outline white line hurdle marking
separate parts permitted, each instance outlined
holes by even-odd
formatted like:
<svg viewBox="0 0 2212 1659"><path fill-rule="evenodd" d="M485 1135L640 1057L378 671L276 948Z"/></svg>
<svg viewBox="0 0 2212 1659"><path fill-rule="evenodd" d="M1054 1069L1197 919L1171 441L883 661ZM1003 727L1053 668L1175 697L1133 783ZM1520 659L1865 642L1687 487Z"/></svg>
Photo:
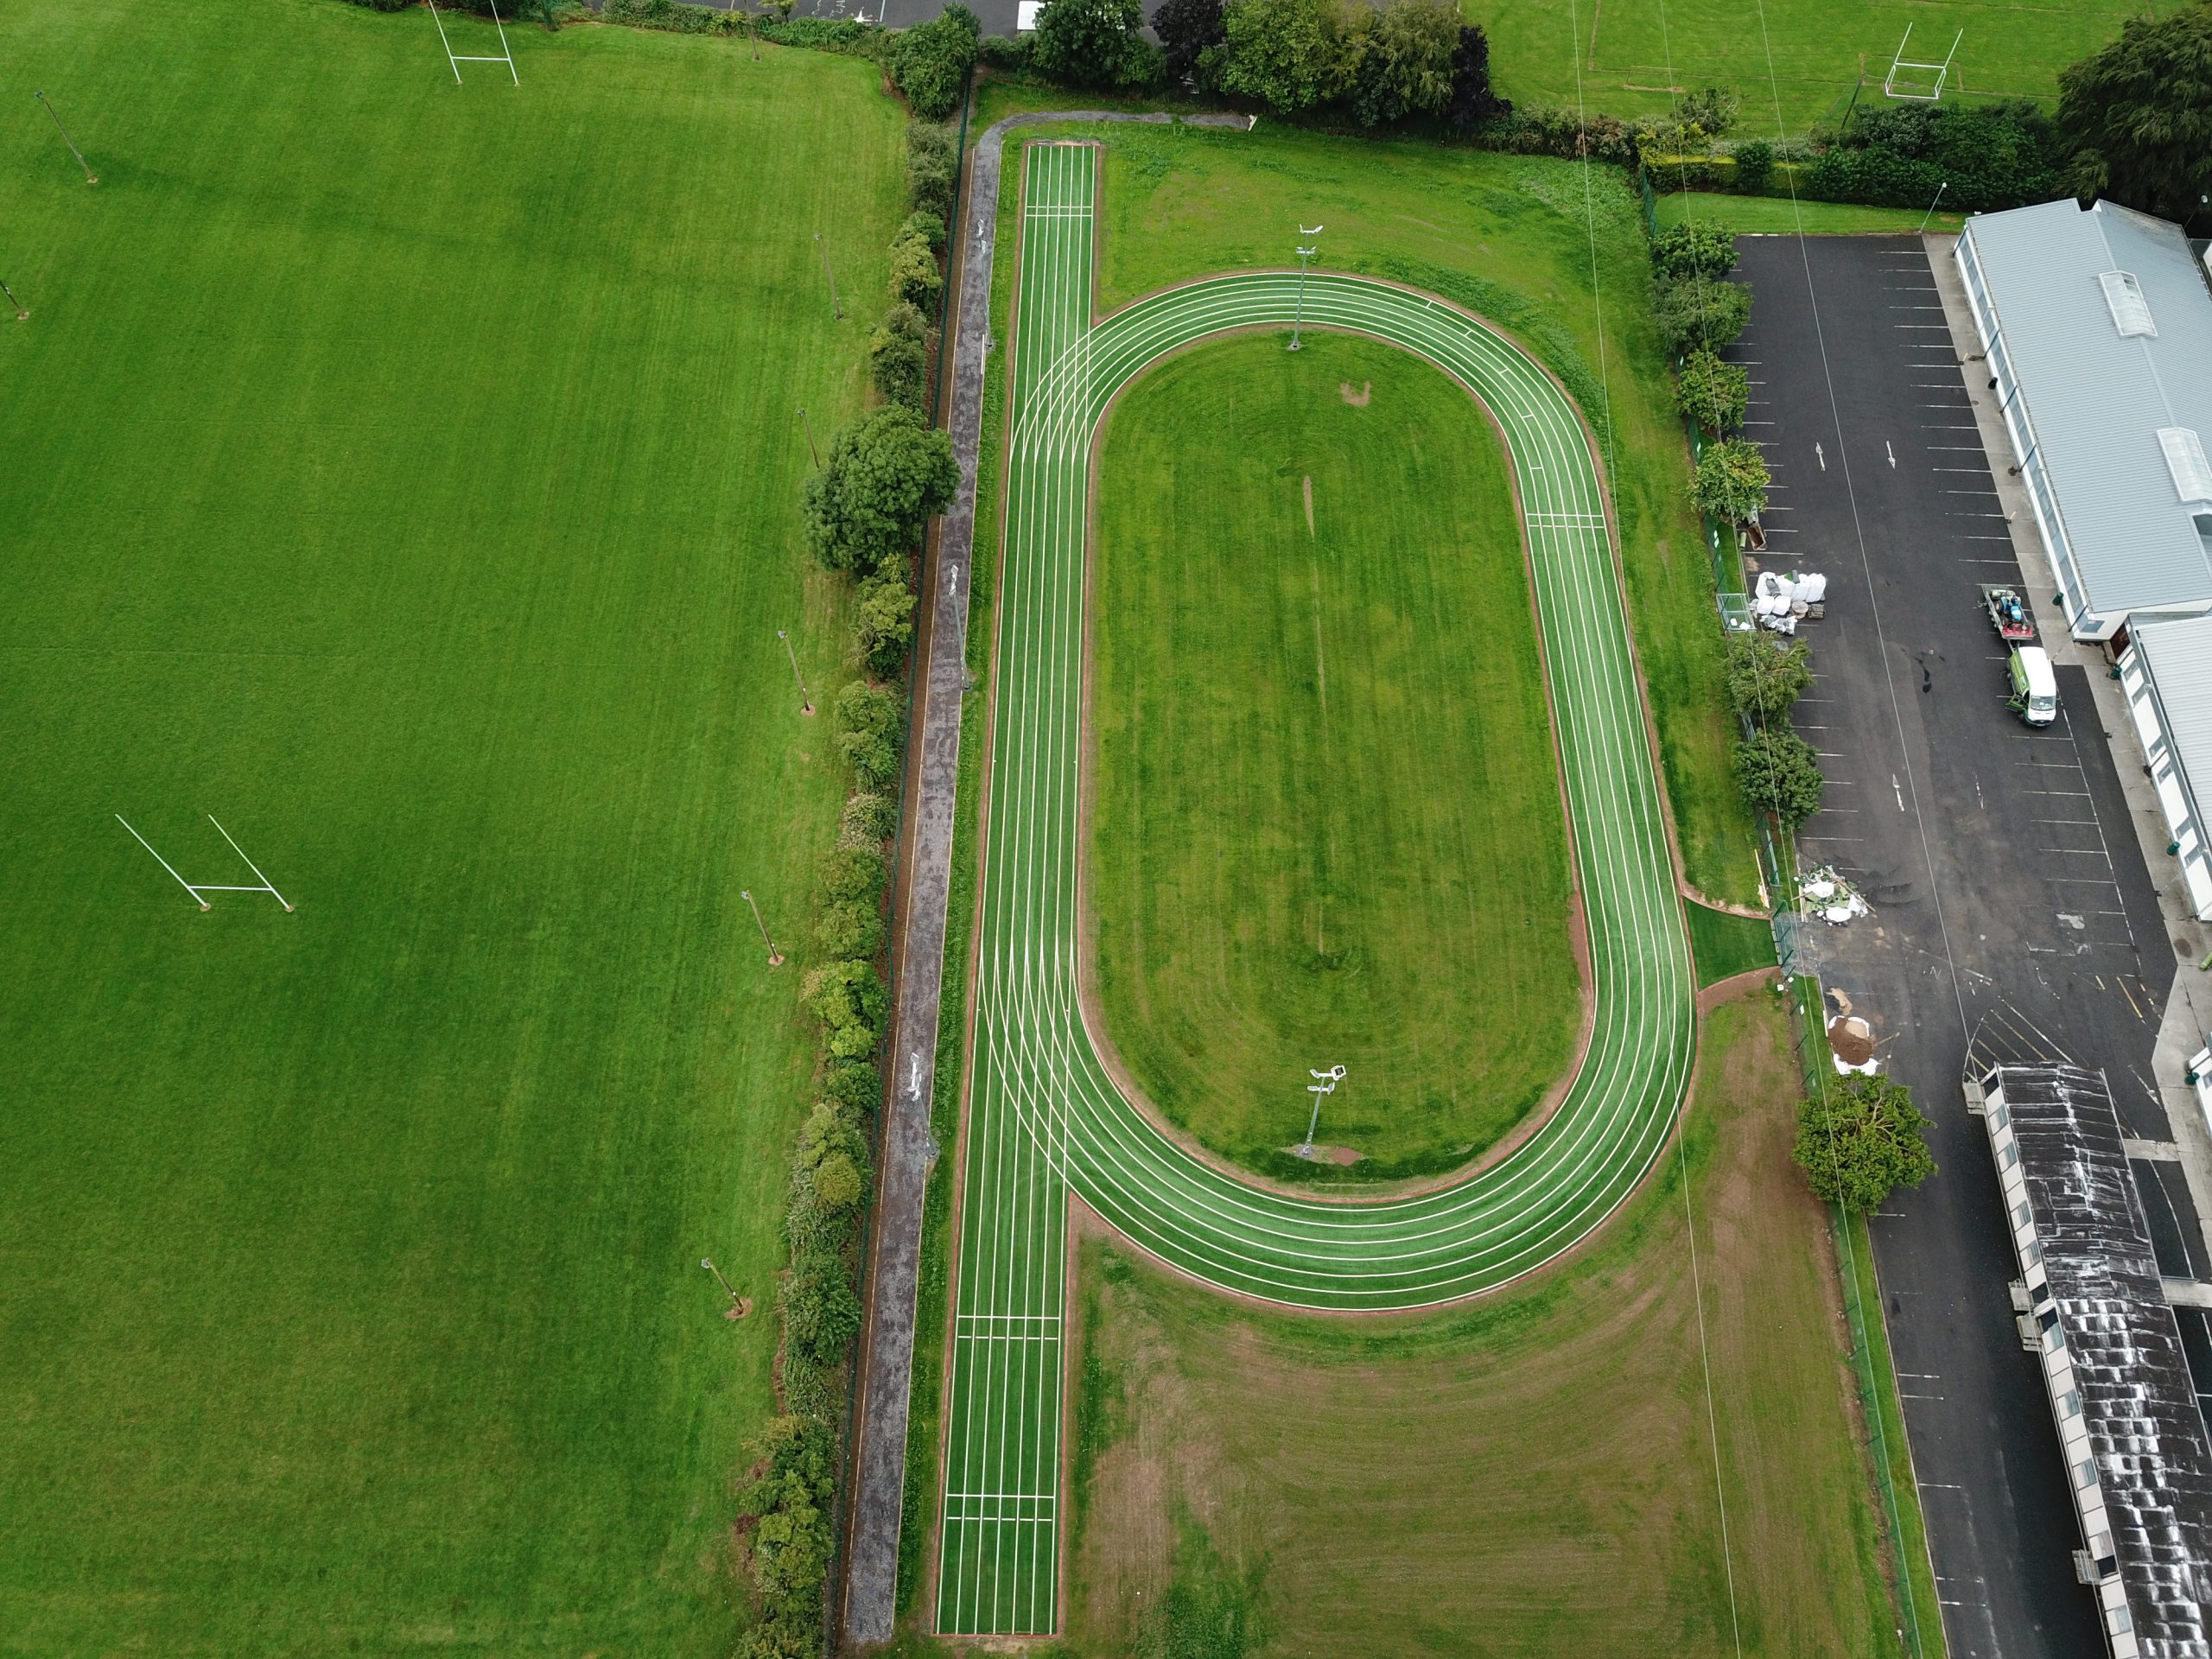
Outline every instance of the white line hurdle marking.
<svg viewBox="0 0 2212 1659"><path fill-rule="evenodd" d="M257 884L213 884L188 882L139 832L118 813L115 817L125 829L193 898L203 912L213 908L202 895L210 892L268 893L289 914L296 908L285 899L212 814L207 815L219 834L257 878Z"/></svg>

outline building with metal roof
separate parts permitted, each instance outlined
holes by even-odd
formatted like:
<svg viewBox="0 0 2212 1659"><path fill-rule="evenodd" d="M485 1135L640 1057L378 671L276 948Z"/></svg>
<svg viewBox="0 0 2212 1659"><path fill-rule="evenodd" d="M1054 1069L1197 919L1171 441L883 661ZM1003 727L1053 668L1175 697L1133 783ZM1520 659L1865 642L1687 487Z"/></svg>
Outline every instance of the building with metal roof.
<svg viewBox="0 0 2212 1659"><path fill-rule="evenodd" d="M2208 843L2209 822L2199 800L2212 801L2212 616L2138 624L2131 632L2129 646L2119 659L2119 672L2169 833L2169 850L2178 859L2191 908L2200 919L2212 919L2212 843Z"/></svg>
<svg viewBox="0 0 2212 1659"><path fill-rule="evenodd" d="M2013 450L2051 565L2057 598L2077 639L2107 641L2140 619L2212 613L2212 289L2179 227L2103 200L2085 210L2069 200L1969 218L1955 251Z"/></svg>
<svg viewBox="0 0 2212 1659"><path fill-rule="evenodd" d="M2000 1065L1982 1076L1982 1112L2022 1276L2013 1287L2023 1339L2043 1374L2081 1526L2075 1573L2094 1597L2114 1659L2212 1659L2212 1449L2128 1164L2119 1118L2101 1074L2065 1065Z"/></svg>

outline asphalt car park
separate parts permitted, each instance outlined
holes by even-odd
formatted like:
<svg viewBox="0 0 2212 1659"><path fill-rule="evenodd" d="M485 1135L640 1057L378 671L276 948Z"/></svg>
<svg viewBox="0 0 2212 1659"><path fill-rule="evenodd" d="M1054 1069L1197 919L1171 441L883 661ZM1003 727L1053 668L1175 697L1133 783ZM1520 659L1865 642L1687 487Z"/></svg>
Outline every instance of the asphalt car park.
<svg viewBox="0 0 2212 1659"><path fill-rule="evenodd" d="M1979 366L1953 339L1928 253L1919 238L1744 238L1738 274L1755 291L1750 328L1732 353L1752 379L1748 429L1775 474L1764 568L1827 574L1826 618L1803 626L1817 678L1796 715L1826 779L1823 804L1800 839L1807 864L1833 864L1871 903L1870 916L1804 936L1808 963L1872 1026L1884 1069L1910 1085L1929 1117L1939 1173L1873 1219L1874 1246L1951 1651L1959 1656L2075 1656L2102 1649L2091 1603L2068 1568L2079 1538L2036 1363L2022 1351L2005 1287L2015 1271L1982 1125L1965 1110L1960 1084L1969 1058L2061 1058L2105 1070L2128 1133L2154 1148L2172 1138L2149 1065L2176 961L2083 668L2059 667L2060 717L2044 728L2026 728L2005 707L2005 652L1979 601L1980 584L2024 580L1975 414ZM2178 1278L2202 1271L2201 1230L2180 1173L2147 1157L2135 1166L2167 1271ZM2212 1361L2212 1334L2193 1312L2182 1321L2194 1353Z"/></svg>

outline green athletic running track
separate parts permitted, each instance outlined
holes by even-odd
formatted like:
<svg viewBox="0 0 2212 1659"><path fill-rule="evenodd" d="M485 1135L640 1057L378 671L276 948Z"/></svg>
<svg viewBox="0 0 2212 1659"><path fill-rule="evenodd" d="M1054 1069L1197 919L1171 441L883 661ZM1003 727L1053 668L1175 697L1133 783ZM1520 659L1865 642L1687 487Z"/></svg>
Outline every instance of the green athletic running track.
<svg viewBox="0 0 2212 1659"><path fill-rule="evenodd" d="M1306 1309L1407 1310L1494 1288L1560 1255L1600 1224L1654 1163L1685 1095L1695 1039L1690 957L1595 461L1574 405L1529 357L1496 330L1428 296L1376 281L1316 272L1303 298L1306 326L1363 333L1402 346L1455 378L1490 410L1506 435L1531 562L1592 956L1595 1021L1586 1058L1555 1114L1510 1157L1446 1189L1398 1201L1346 1205L1264 1192L1197 1161L1124 1099L1101 1065L1077 1000L1078 778L1088 476L1093 442L1114 395L1165 354L1222 331L1288 326L1299 283L1294 272L1222 276L1160 292L1091 325L1095 146L1039 141L1026 148L997 667L970 1095L964 1132L936 1622L942 1634L1046 1634L1058 1630L1067 1207L1071 1189L1126 1237L1184 1272L1223 1288Z"/></svg>

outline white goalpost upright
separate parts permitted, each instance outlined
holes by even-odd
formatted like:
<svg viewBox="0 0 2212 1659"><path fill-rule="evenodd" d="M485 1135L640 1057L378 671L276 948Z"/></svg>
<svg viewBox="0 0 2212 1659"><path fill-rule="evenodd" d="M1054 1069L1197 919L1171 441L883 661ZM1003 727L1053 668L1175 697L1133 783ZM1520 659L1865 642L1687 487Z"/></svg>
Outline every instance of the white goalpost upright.
<svg viewBox="0 0 2212 1659"><path fill-rule="evenodd" d="M1913 29L1910 21L1884 83L1885 95L1892 99L1939 102L1964 30L1959 30L1945 59L1940 63L1910 60L1904 56ZM1932 73L1932 84L1923 78Z"/></svg>
<svg viewBox="0 0 2212 1659"><path fill-rule="evenodd" d="M192 897L203 912L213 908L203 894L213 892L265 893L275 899L286 912L293 912L296 907L287 901L211 813L208 820L257 878L255 884L213 884L188 882L139 832L118 813L118 821Z"/></svg>
<svg viewBox="0 0 2212 1659"><path fill-rule="evenodd" d="M456 54L452 51L435 0L425 0L435 22L441 40L458 85L463 80L459 65L463 62L482 63L500 62L509 67L513 84L518 87L519 80L495 1L491 0L491 11L502 49L499 55L474 54Z"/></svg>

